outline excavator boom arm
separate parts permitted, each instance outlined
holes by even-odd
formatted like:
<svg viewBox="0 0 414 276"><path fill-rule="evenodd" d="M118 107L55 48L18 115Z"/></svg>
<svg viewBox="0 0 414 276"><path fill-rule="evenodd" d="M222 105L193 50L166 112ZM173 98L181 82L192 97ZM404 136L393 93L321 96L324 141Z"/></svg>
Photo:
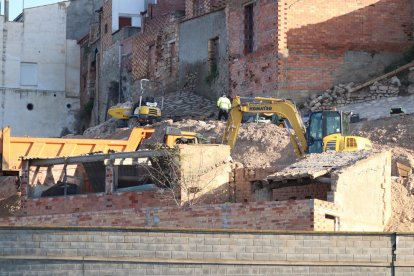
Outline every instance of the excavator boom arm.
<svg viewBox="0 0 414 276"><path fill-rule="evenodd" d="M294 131L294 133L290 132L290 137L297 155L300 156L304 155L308 147L305 135L306 131L296 106L292 102L285 100L270 98L265 98L257 97L249 100L254 100L254 103L242 103L240 97L235 97L233 100L232 107L230 111L230 116L226 126L225 132L223 138L223 143L227 143L233 149L237 140L242 119L244 113L276 114L286 120L288 120Z"/></svg>

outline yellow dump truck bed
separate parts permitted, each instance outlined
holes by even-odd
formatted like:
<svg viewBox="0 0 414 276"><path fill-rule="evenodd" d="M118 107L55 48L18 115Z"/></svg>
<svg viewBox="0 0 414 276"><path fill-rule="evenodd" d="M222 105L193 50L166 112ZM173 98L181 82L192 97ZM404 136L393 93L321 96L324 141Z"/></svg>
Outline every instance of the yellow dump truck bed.
<svg viewBox="0 0 414 276"><path fill-rule="evenodd" d="M139 146L144 139L148 138L154 133L154 129L138 128L134 128L131 133L128 140L114 140L92 139L49 138L19 137L11 137L11 132L10 128L4 128L0 134L0 153L2 157L2 172L18 172L21 168L20 157L37 158L43 158L62 157L73 156L96 152L100 152L107 153L109 149L118 152L129 151L133 151L137 150Z"/></svg>
<svg viewBox="0 0 414 276"><path fill-rule="evenodd" d="M132 108L124 107L113 107L108 110L108 114L112 117L116 119L122 119L126 120L129 119L129 118L132 113Z"/></svg>

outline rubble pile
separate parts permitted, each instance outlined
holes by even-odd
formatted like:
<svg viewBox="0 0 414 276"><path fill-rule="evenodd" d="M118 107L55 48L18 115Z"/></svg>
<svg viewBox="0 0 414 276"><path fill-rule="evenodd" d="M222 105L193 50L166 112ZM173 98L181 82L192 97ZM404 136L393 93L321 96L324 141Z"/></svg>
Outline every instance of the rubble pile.
<svg viewBox="0 0 414 276"><path fill-rule="evenodd" d="M195 90L198 74L196 73L188 73L185 77L185 81L184 85L183 90L187 91L191 91L190 92Z"/></svg>
<svg viewBox="0 0 414 276"><path fill-rule="evenodd" d="M344 84L340 84L320 95L312 95L304 104L304 108L306 111L329 110L336 106L341 106L349 104L364 102L378 99L386 97L393 97L399 95L401 83L397 77L392 78L383 80L379 82L376 82L367 88L353 93L351 93L354 83Z"/></svg>
<svg viewBox="0 0 414 276"><path fill-rule="evenodd" d="M86 138L105 138L114 133L117 132L117 120L113 118L112 118L107 121L101 124L87 129L82 135Z"/></svg>
<svg viewBox="0 0 414 276"><path fill-rule="evenodd" d="M351 124L352 130L352 135L360 136L368 138L372 141L374 145L386 145L392 147L402 147L408 149L414 150L414 115L403 114L405 115L396 115L391 117Z"/></svg>
<svg viewBox="0 0 414 276"><path fill-rule="evenodd" d="M192 92L186 91L181 91L179 92L169 93L165 95L164 103L164 107L162 111L162 117L164 118L173 119L174 121L179 120L186 118L196 119L201 120L211 119L216 117L218 113L217 108L214 101L208 99L198 95Z"/></svg>

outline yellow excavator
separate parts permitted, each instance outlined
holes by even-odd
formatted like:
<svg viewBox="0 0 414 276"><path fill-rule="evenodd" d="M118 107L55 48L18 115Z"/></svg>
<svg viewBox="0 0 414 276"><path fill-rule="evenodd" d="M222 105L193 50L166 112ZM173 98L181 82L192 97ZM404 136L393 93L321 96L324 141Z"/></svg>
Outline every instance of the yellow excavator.
<svg viewBox="0 0 414 276"><path fill-rule="evenodd" d="M155 85L159 85L161 83L156 81L151 81L147 79L140 79L140 85L141 89L140 90L139 101L131 107L116 106L112 107L108 110L108 115L119 120L124 123L120 125L124 125L127 124L129 128L136 127L138 124L143 126L147 124L152 124L156 122L161 120L161 113L163 108L164 100L164 92L162 91L157 93L155 92L151 93L145 90L149 90L147 86ZM157 102L156 95L161 103ZM146 95L144 98L144 94Z"/></svg>
<svg viewBox="0 0 414 276"><path fill-rule="evenodd" d="M244 113L262 114L269 116L276 114L284 121L285 127L289 130L290 136L295 152L298 156L302 156L308 153L317 153L339 151L349 151L368 150L372 149L372 144L369 139L355 136L346 136L349 128L349 123L346 117L342 112L336 111L322 111L312 112L309 117L308 126L305 126L295 104L290 100L263 97L245 98L236 96L233 100L229 118L223 138L223 143L227 143L233 149L237 140L238 134Z"/></svg>

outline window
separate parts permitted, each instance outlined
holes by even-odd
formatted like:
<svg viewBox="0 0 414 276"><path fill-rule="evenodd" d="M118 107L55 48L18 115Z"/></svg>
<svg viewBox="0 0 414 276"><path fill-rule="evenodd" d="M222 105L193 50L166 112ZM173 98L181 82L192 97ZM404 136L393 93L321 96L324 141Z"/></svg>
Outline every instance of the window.
<svg viewBox="0 0 414 276"><path fill-rule="evenodd" d="M204 0L194 0L193 3L193 16L197 16L203 14L203 4Z"/></svg>
<svg viewBox="0 0 414 276"><path fill-rule="evenodd" d="M155 60L156 56L155 49L155 44L153 44L149 46L148 55L149 58L148 67L149 78L151 79L155 77Z"/></svg>
<svg viewBox="0 0 414 276"><path fill-rule="evenodd" d="M170 70L170 74L172 74L173 73L174 61L176 57L176 46L175 42L171 42L173 43L170 43L170 62L169 66Z"/></svg>
<svg viewBox="0 0 414 276"><path fill-rule="evenodd" d="M124 27L132 26L132 22L131 17L126 17L120 16L119 19L119 29L122 29Z"/></svg>
<svg viewBox="0 0 414 276"><path fill-rule="evenodd" d="M22 86L37 86L38 76L38 67L37 63L30 63L22 62L21 64L20 81Z"/></svg>
<svg viewBox="0 0 414 276"><path fill-rule="evenodd" d="M254 3L245 6L244 9L244 38L244 43L245 53L253 53L254 43Z"/></svg>
<svg viewBox="0 0 414 276"><path fill-rule="evenodd" d="M209 40L208 49L208 57L209 67L210 73L213 73L217 71L217 67L219 56L219 37L215 37L215 38Z"/></svg>
<svg viewBox="0 0 414 276"><path fill-rule="evenodd" d="M104 27L104 33L106 34L108 31L108 24L105 24Z"/></svg>

